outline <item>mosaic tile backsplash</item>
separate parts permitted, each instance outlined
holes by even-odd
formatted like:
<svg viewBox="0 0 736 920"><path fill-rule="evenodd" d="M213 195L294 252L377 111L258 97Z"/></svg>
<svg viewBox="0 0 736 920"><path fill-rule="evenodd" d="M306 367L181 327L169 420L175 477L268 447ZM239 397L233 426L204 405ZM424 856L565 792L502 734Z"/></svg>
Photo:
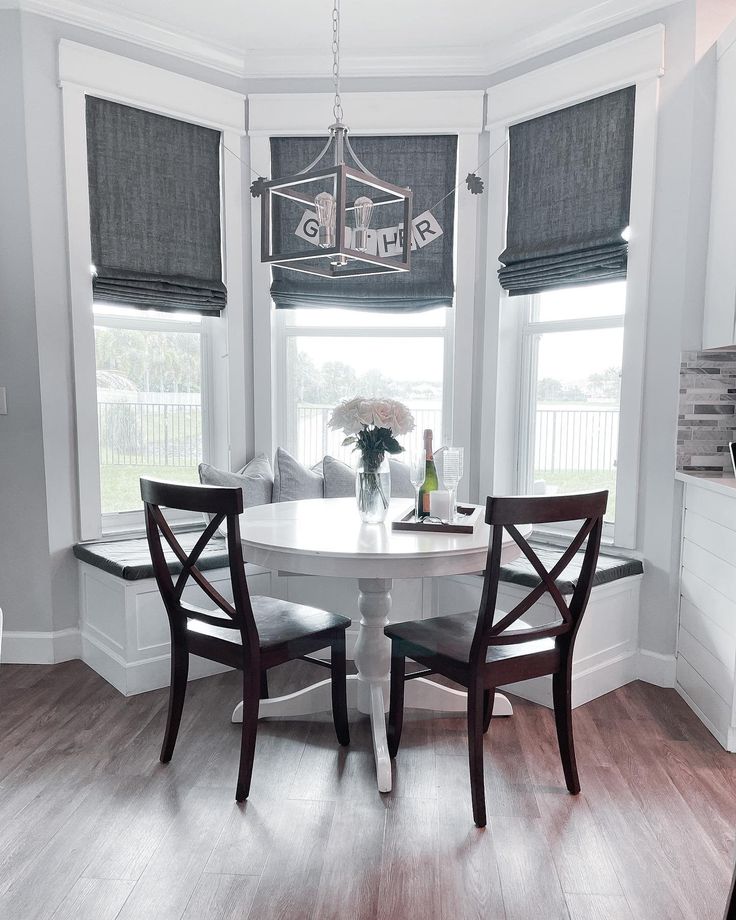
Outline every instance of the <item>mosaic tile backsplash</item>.
<svg viewBox="0 0 736 920"><path fill-rule="evenodd" d="M736 438L736 350L715 352L683 352L680 373L680 385L677 448L677 470L721 473L732 473L727 444Z"/></svg>

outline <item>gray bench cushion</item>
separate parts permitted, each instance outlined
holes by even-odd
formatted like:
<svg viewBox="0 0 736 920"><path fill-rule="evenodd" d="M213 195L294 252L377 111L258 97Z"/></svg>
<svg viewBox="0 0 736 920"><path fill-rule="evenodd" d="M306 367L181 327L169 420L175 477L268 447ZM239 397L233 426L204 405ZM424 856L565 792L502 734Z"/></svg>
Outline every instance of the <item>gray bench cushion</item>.
<svg viewBox="0 0 736 920"><path fill-rule="evenodd" d="M593 583L593 587L610 583L620 579L643 573L643 565L640 560L629 557L600 553ZM512 562L501 566L500 581L526 587L535 587L540 581L530 562L523 555ZM564 572L564 577L557 580L556 584L563 595L572 594L579 576L583 561L583 553L579 552ZM560 558L565 549L547 545L531 540L530 544L538 556L544 567L549 571Z"/></svg>
<svg viewBox="0 0 736 920"><path fill-rule="evenodd" d="M76 558L125 580L139 580L153 577L153 570L146 538L138 538L106 542L79 543L73 547ZM640 560L617 555L601 554L593 581L594 586L606 584L623 578L643 574L643 566ZM540 580L528 561L523 557L501 567L501 581L526 587L534 587ZM201 555L198 566L202 571L227 567L227 555L224 539L216 536ZM573 592L582 563L582 553L578 554L566 571L564 579L558 580L557 584L563 594L569 594ZM561 554L562 550L532 541L532 545L547 569L551 569ZM182 546L187 552L191 550L200 534L195 532L177 534ZM177 573L181 570L181 565L170 550L165 548L170 571Z"/></svg>
<svg viewBox="0 0 736 920"><path fill-rule="evenodd" d="M74 555L80 560L120 578L130 581L152 578L154 573L146 538L137 538L105 542L79 543L73 546ZM198 568L203 571L226 567L229 562L224 539L217 536L212 539L199 558ZM177 533L177 537L186 553L193 548L201 532ZM179 573L182 567L170 549L164 544L169 570L173 573Z"/></svg>

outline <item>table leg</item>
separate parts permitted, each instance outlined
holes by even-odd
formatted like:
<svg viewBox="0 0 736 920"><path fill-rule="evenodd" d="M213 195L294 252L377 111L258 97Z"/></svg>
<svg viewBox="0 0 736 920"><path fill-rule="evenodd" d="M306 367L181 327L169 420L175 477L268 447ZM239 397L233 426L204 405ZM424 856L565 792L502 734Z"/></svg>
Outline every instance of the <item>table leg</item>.
<svg viewBox="0 0 736 920"><path fill-rule="evenodd" d="M389 792L392 786L391 765L387 743L385 715L388 707L388 692L390 668L390 640L384 635L384 627L388 625L391 606L392 579L359 579L359 608L361 615L359 632L355 647L354 658L357 670L358 686L357 702L359 711L370 715L378 788L380 792Z"/></svg>

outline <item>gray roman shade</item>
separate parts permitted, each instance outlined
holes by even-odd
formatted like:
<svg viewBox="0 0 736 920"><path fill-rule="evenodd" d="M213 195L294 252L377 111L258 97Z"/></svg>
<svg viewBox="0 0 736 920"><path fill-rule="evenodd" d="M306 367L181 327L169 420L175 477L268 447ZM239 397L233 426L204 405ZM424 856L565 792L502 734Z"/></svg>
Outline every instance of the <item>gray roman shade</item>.
<svg viewBox="0 0 736 920"><path fill-rule="evenodd" d="M206 315L218 315L226 303L226 290L222 280L220 210L220 135L217 131L97 98L87 97L86 115L92 260L97 272L93 282L94 300L163 311L190 310Z"/></svg>
<svg viewBox="0 0 736 920"><path fill-rule="evenodd" d="M341 279L324 278L274 267L271 294L277 308L313 307L338 307L375 310L416 311L452 305L454 292L453 261L455 195L449 194L456 183L457 136L350 137L351 142L358 157L373 174L391 183L413 189L413 222L431 208L431 218L423 221L419 231L427 234L421 241L430 240L426 245L412 249L410 272ZM325 142L323 137L309 138L271 138L272 177L287 177L296 174L317 157ZM293 212L285 210L275 214L273 231L280 247L295 233L297 225ZM381 227L381 209L375 209L371 227Z"/></svg>
<svg viewBox="0 0 736 920"><path fill-rule="evenodd" d="M546 289L625 278L627 265L627 244L621 236L629 221L635 90L631 87L511 127L509 131L509 186L506 248L499 258L504 267L499 270L500 284L512 295L534 294Z"/></svg>

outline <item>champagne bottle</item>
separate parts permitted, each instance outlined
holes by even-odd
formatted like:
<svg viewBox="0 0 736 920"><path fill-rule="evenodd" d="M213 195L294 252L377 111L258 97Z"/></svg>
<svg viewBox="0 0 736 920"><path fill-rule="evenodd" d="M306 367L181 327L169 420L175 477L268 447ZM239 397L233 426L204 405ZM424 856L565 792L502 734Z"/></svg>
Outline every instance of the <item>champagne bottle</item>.
<svg viewBox="0 0 736 920"><path fill-rule="evenodd" d="M424 446L426 454L425 471L425 477L419 491L419 514L420 518L424 518L430 515L430 493L438 490L439 485L437 473L433 457L433 452L432 445L433 433L431 429L424 430Z"/></svg>

